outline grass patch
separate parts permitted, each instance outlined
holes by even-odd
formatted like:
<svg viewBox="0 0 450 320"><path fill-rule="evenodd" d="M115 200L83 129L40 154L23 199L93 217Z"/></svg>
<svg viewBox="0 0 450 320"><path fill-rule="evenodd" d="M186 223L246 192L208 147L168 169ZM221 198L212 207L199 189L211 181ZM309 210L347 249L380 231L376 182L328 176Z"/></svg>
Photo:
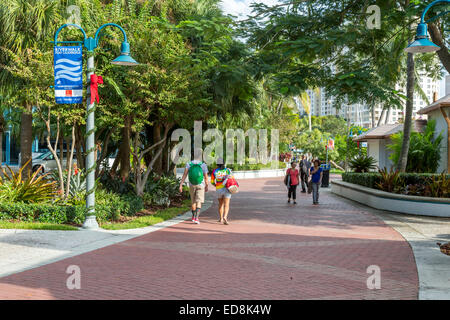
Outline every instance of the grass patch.
<svg viewBox="0 0 450 320"><path fill-rule="evenodd" d="M337 169L331 169L330 172L330 174L341 174L345 172L346 171L344 171Z"/></svg>
<svg viewBox="0 0 450 320"><path fill-rule="evenodd" d="M173 218L190 210L190 200L186 198L183 202L181 206L158 210L154 214L137 217L130 217L130 220L123 222L106 222L100 224L101 228L108 230L117 230L128 229L141 228L153 225Z"/></svg>
<svg viewBox="0 0 450 320"><path fill-rule="evenodd" d="M78 230L78 228L73 226L61 224L48 223L32 222L24 222L0 221L0 229L21 229L44 230L66 230L64 231L73 230Z"/></svg>

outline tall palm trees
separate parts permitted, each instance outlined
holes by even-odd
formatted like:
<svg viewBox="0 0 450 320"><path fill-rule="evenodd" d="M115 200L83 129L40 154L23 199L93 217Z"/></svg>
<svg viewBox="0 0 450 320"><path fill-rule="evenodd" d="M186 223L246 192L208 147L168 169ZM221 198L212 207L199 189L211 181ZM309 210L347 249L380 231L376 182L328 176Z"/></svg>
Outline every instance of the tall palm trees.
<svg viewBox="0 0 450 320"><path fill-rule="evenodd" d="M0 3L0 46L8 48L20 57L27 50L32 50L36 48L43 47L49 39L47 37L56 25L57 15L57 2L48 0L2 0ZM0 75L1 86L7 86L16 93L21 110L20 150L21 154L21 167L29 162L24 172L26 177L30 173L32 165L31 163L32 135L32 100L29 93L24 91L22 81L16 78L3 68L0 68ZM5 54L0 53L0 60L1 64L8 64L8 58ZM26 57L22 63L27 64Z"/></svg>

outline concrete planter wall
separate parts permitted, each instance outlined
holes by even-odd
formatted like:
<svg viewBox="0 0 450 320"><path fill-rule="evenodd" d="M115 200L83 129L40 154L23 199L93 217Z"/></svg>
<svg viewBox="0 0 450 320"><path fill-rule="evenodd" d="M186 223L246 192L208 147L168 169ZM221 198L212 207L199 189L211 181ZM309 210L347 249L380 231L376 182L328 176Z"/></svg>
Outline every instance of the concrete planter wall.
<svg viewBox="0 0 450 320"><path fill-rule="evenodd" d="M415 215L441 217L450 217L450 198L437 198L413 196L403 195L390 193L350 183L335 180L331 182L332 186L331 191L338 195L358 202L376 209L384 210Z"/></svg>

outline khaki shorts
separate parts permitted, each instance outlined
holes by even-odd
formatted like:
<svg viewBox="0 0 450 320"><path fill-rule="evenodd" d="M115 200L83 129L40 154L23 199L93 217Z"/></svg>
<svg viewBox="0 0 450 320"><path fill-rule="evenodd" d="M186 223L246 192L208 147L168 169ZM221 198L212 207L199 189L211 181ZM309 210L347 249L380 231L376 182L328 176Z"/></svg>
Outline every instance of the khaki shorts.
<svg viewBox="0 0 450 320"><path fill-rule="evenodd" d="M189 188L191 200L192 203L204 203L205 195L205 187L200 185L191 185Z"/></svg>

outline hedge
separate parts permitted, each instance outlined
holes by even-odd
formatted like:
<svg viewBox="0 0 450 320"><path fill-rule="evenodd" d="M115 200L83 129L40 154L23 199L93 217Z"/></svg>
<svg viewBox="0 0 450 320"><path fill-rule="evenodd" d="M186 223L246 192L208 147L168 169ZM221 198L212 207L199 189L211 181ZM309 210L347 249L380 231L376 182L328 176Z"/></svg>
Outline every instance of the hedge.
<svg viewBox="0 0 450 320"><path fill-rule="evenodd" d="M4 203L0 201L0 220L9 220L13 219L28 222L40 222L66 224L76 224L80 225L84 222L85 218L86 209L84 205L79 205L75 206L69 205L47 204ZM101 193L96 206L96 216L98 221L110 221L117 220L120 215L124 215L131 216L142 210L144 206L142 199L132 195L127 195L121 196L110 193Z"/></svg>
<svg viewBox="0 0 450 320"><path fill-rule="evenodd" d="M342 174L342 180L345 182L356 184L367 187L376 189L376 183L381 182L381 175L378 173L363 173L347 172ZM402 181L404 186L418 184L427 185L433 176L439 176L438 174L422 173L400 173L399 175ZM450 179L450 174L447 174L445 178Z"/></svg>

